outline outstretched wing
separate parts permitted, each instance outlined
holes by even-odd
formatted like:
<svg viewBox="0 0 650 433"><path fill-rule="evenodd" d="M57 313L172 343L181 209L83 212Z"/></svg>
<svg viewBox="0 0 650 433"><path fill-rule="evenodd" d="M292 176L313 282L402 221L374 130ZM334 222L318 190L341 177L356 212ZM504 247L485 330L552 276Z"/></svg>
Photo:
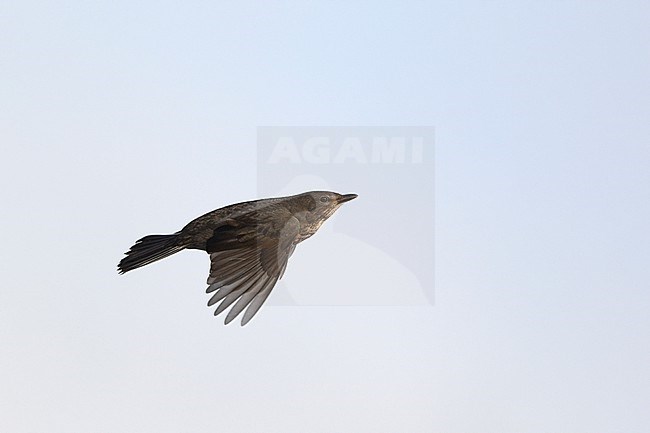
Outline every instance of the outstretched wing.
<svg viewBox="0 0 650 433"><path fill-rule="evenodd" d="M226 325L246 309L241 322L242 326L249 322L265 301L276 283L283 275L287 262L295 247L294 243L300 231L299 221L288 212L279 214L274 213L273 218L266 221L261 219L257 213L227 221L215 230L213 237L207 242L207 250L210 255L211 263L210 274L207 281L208 287L205 293L212 293L208 306L221 302L214 313L215 317L233 304L225 319Z"/></svg>

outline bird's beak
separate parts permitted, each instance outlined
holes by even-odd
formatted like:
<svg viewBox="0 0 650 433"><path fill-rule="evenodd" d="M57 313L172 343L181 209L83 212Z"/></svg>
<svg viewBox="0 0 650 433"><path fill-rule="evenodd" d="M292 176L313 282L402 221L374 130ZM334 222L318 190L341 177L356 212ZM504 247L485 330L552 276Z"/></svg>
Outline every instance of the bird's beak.
<svg viewBox="0 0 650 433"><path fill-rule="evenodd" d="M344 194L346 195L341 195L337 200L339 204L352 200L358 197L358 195L356 194Z"/></svg>

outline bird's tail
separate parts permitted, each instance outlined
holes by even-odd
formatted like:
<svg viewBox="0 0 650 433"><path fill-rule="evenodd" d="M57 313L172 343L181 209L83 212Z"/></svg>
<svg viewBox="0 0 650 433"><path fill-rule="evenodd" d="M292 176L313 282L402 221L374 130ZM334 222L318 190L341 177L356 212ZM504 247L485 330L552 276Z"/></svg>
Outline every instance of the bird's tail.
<svg viewBox="0 0 650 433"><path fill-rule="evenodd" d="M178 233L167 235L152 235L146 236L138 240L130 249L118 265L118 270L120 274L124 273L151 263L171 255L185 248L183 245L180 245Z"/></svg>

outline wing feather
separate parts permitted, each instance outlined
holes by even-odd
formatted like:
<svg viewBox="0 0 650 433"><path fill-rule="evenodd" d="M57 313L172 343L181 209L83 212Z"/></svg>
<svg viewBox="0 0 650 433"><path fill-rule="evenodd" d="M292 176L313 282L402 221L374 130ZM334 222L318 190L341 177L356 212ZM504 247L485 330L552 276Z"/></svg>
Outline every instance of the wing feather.
<svg viewBox="0 0 650 433"><path fill-rule="evenodd" d="M279 278L275 276L273 279L269 279L267 283L256 295L252 300L245 312L241 322L241 326L246 325L254 316L268 297L272 289Z"/></svg>
<svg viewBox="0 0 650 433"><path fill-rule="evenodd" d="M263 271L260 271L235 290L228 294L221 303L215 311L213 315L217 316L231 305L244 294L257 284L257 282L264 277Z"/></svg>
<svg viewBox="0 0 650 433"><path fill-rule="evenodd" d="M207 243L211 261L210 274L207 280L208 287L205 292L212 294L207 306L221 302L214 312L215 316L232 306L225 319L227 325L245 310L242 325L248 323L261 307L277 282L283 275L289 256L293 253L300 229L300 222L289 211L280 209L270 220L265 220L258 214L239 216L237 221L229 222L215 229L213 237Z"/></svg>
<svg viewBox="0 0 650 433"><path fill-rule="evenodd" d="M225 320L225 324L229 323L239 315L242 311L253 299L267 284L271 279L267 274L265 274L256 280L255 284L251 288L241 295L241 296L230 310Z"/></svg>
<svg viewBox="0 0 650 433"><path fill-rule="evenodd" d="M208 302L208 306L211 306L231 293L238 291L243 288L249 287L246 284L253 282L264 273L258 268L254 268L245 274L240 275L238 280L226 285L221 285Z"/></svg>

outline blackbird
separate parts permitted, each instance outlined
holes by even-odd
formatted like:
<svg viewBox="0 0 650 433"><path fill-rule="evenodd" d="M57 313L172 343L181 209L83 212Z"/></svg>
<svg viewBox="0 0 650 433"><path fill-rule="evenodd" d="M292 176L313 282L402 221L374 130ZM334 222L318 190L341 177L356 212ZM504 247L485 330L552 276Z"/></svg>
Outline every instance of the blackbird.
<svg viewBox="0 0 650 433"><path fill-rule="evenodd" d="M297 244L312 236L327 219L344 203L356 198L356 194L341 194L325 191L312 191L292 196L256 200L230 205L210 212L193 220L181 230L173 234L144 236L133 245L118 265L118 272L122 274L169 256L184 249L196 249L206 251L210 256L211 264L206 293L212 294L207 306L220 302L214 313L215 317L233 304L225 319L225 324L230 323L246 308L241 325L248 323L266 300L277 281L283 276L287 263Z"/></svg>

